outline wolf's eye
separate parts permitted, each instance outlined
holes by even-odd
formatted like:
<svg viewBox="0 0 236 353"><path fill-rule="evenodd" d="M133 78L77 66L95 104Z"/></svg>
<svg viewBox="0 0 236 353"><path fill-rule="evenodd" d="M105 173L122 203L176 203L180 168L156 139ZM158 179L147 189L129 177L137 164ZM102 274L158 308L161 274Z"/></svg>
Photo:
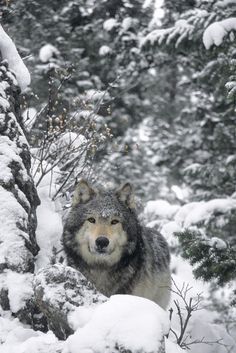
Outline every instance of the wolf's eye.
<svg viewBox="0 0 236 353"><path fill-rule="evenodd" d="M90 223L95 223L96 222L95 218L91 217L87 219Z"/></svg>
<svg viewBox="0 0 236 353"><path fill-rule="evenodd" d="M120 221L115 219L111 221L111 224L114 225L118 223L120 223L118 222Z"/></svg>

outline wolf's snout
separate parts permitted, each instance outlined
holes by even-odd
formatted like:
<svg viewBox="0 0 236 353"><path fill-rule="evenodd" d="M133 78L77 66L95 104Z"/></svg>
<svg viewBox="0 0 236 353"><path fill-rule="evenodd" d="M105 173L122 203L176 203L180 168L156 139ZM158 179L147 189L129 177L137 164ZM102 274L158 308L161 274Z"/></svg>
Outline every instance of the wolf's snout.
<svg viewBox="0 0 236 353"><path fill-rule="evenodd" d="M109 242L109 239L107 237L101 236L97 238L95 242L98 250L106 250L104 249L108 246Z"/></svg>

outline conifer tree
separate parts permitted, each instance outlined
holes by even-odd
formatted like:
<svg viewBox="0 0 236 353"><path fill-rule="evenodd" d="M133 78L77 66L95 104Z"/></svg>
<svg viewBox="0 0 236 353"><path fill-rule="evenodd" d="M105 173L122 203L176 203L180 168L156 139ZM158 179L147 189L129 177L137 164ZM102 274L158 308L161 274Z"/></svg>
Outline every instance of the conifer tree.
<svg viewBox="0 0 236 353"><path fill-rule="evenodd" d="M235 80L233 71L235 63L235 43L233 39L235 34L235 2L211 1L187 2L189 1L174 2L166 1L164 6L167 14L172 11L171 21L165 20L165 28L155 28L146 36L143 47L147 50L160 48L168 53L174 52L177 59L189 66L188 85L190 93L190 100L185 100L185 106L175 121L182 133L172 143L180 149L172 149L172 155L173 161L179 155L183 157L178 166L181 174L194 191L193 200L232 197L232 205L234 204L236 172L235 163L236 144L235 133ZM181 245L183 256L190 260L191 264L195 265L195 276L224 286L228 282L234 283L236 274L235 231L235 205L227 212L215 211L213 216L196 225L198 229L188 229L177 234ZM185 130L188 134L188 138L184 134ZM235 305L235 295L232 301Z"/></svg>

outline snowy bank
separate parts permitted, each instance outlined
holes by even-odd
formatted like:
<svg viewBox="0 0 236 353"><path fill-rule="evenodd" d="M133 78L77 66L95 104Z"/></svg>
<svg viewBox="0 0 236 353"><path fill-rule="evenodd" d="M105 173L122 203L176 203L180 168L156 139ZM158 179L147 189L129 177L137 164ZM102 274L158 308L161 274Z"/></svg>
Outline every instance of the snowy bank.
<svg viewBox="0 0 236 353"><path fill-rule="evenodd" d="M142 352L151 353L158 352L163 343L163 336L169 332L169 322L168 315L165 311L152 301L143 298L127 295L114 295L105 303L95 307L83 307L78 309L73 315L73 322L78 328L74 335L70 336L67 341L63 353L75 353L79 352L104 353L112 352L119 348L134 352Z"/></svg>

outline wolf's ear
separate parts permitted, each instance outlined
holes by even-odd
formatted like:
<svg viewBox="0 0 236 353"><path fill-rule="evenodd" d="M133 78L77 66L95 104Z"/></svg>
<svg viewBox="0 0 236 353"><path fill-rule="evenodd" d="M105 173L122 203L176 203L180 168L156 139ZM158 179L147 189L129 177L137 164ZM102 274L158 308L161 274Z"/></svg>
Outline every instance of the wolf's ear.
<svg viewBox="0 0 236 353"><path fill-rule="evenodd" d="M80 180L76 187L73 197L72 202L72 206L75 206L79 204L80 203L85 203L89 201L95 194L95 192L89 185L87 181L82 179L83 180Z"/></svg>
<svg viewBox="0 0 236 353"><path fill-rule="evenodd" d="M135 208L135 204L134 197L133 189L130 183L125 183L123 186L116 191L116 195L119 200L127 205L130 209L134 209Z"/></svg>

